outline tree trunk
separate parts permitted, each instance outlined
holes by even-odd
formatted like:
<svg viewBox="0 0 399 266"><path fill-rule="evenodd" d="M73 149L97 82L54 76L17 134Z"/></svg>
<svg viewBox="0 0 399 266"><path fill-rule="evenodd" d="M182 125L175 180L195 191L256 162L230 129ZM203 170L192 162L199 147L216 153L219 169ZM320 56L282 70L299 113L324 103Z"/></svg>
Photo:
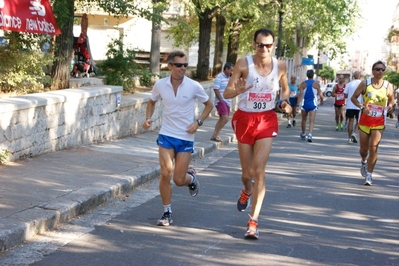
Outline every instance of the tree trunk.
<svg viewBox="0 0 399 266"><path fill-rule="evenodd" d="M222 71L223 63L223 59L224 39L224 31L226 23L226 19L223 15L219 13L216 20L216 31L215 44L214 63L213 67L212 76L214 77L219 73Z"/></svg>
<svg viewBox="0 0 399 266"><path fill-rule="evenodd" d="M151 72L159 75L160 73L160 55L161 35L161 26L160 22L156 21L153 18L152 23L152 28L151 43L150 64L150 70ZM153 5L156 5L157 3L163 1L161 0L152 0ZM157 14L161 16L163 14ZM156 12L155 9L154 12Z"/></svg>
<svg viewBox="0 0 399 266"><path fill-rule="evenodd" d="M60 14L60 17L63 17L63 21L58 21L58 17L56 13L57 23L60 28L62 33L56 37L54 53L55 59L53 63L51 74L52 80L51 90L56 90L69 88L70 76L70 66L72 57L73 43L73 31L74 9L74 0L56 0L54 4L55 5L63 6L65 8L58 9L54 8L54 12L57 10L61 10L61 12L66 12L69 14ZM69 19L64 19L67 17Z"/></svg>
<svg viewBox="0 0 399 266"><path fill-rule="evenodd" d="M197 66L196 77L201 80L208 80L209 70L210 46L211 35L212 23L212 19L214 15L214 9L206 9L205 11L199 14L199 40L198 61Z"/></svg>
<svg viewBox="0 0 399 266"><path fill-rule="evenodd" d="M159 75L160 73L160 51L161 33L161 29L160 24L153 21L152 24L151 46L150 61L150 70L151 72Z"/></svg>
<svg viewBox="0 0 399 266"><path fill-rule="evenodd" d="M239 39L241 32L242 28L242 24L239 20L235 20L237 21L232 22L230 29L229 41L227 59L225 59L229 62L235 63L237 60L239 48Z"/></svg>

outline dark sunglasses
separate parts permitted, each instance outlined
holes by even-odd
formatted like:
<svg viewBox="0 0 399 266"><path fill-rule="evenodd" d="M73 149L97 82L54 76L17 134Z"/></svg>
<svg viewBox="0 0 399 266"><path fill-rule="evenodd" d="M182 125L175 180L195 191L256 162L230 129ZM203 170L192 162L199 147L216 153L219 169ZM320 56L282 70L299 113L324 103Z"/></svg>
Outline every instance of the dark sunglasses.
<svg viewBox="0 0 399 266"><path fill-rule="evenodd" d="M273 46L273 42L272 44L268 44L258 43L256 41L256 46L259 48L264 48L262 47L271 48Z"/></svg>
<svg viewBox="0 0 399 266"><path fill-rule="evenodd" d="M375 68L372 70L378 71L382 71L383 72L387 69L383 68Z"/></svg>
<svg viewBox="0 0 399 266"><path fill-rule="evenodd" d="M177 68L181 68L183 65L186 69L188 65L188 63L170 63L173 65L177 67Z"/></svg>

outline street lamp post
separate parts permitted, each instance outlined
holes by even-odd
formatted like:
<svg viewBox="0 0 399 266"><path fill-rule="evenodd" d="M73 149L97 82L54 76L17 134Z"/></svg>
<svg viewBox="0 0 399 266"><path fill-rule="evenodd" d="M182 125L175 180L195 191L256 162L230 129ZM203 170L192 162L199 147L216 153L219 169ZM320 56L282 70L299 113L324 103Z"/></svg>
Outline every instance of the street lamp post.
<svg viewBox="0 0 399 266"><path fill-rule="evenodd" d="M318 48L317 58L316 73L318 79L319 77L320 62L320 51Z"/></svg>
<svg viewBox="0 0 399 266"><path fill-rule="evenodd" d="M282 54L281 40L282 38L282 26L284 10L282 9L284 8L283 4L283 0L279 0L280 5L279 14L279 19L278 36L277 53L277 58L280 58Z"/></svg>

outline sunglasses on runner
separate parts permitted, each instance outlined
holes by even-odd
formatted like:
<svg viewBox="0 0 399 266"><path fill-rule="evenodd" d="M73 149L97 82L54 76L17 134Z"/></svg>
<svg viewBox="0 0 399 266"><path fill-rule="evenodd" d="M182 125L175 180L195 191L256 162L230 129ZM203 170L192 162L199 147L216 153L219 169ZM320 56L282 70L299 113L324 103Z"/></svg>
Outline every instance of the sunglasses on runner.
<svg viewBox="0 0 399 266"><path fill-rule="evenodd" d="M372 70L378 71L382 71L383 72L387 69L383 68L375 68Z"/></svg>
<svg viewBox="0 0 399 266"><path fill-rule="evenodd" d="M256 46L259 48L264 48L262 47L271 48L273 46L273 42L272 44L265 44L256 42Z"/></svg>
<svg viewBox="0 0 399 266"><path fill-rule="evenodd" d="M188 63L170 63L173 65L177 67L177 68L181 68L182 66L187 67L188 65Z"/></svg>

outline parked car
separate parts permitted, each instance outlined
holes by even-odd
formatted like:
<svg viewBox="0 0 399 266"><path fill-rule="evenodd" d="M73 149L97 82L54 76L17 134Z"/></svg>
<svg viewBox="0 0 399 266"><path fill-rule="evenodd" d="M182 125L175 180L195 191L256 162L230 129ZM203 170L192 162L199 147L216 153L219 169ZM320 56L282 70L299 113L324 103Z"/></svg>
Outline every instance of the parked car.
<svg viewBox="0 0 399 266"><path fill-rule="evenodd" d="M329 83L327 84L325 92L323 94L328 97L331 97L332 91L334 87L337 83L333 82L335 83Z"/></svg>
<svg viewBox="0 0 399 266"><path fill-rule="evenodd" d="M320 88L323 95L324 95L325 92L327 88L325 84L320 84Z"/></svg>

